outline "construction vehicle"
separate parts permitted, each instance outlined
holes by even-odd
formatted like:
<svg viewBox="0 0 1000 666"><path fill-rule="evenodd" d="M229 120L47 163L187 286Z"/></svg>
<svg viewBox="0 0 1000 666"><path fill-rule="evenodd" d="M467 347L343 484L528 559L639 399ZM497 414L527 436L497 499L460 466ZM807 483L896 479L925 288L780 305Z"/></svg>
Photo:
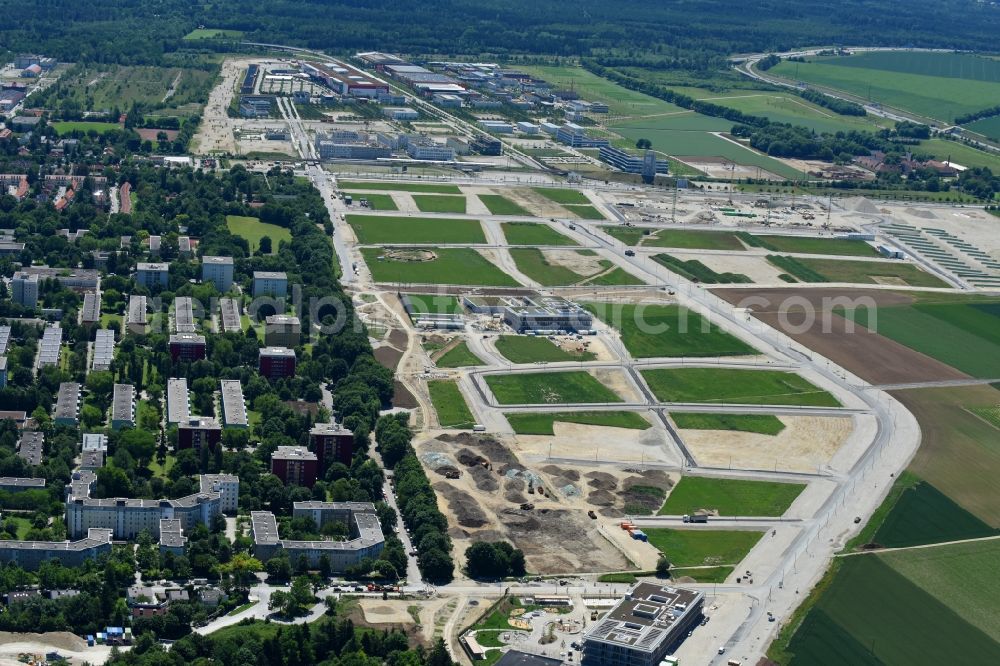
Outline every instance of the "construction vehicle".
<svg viewBox="0 0 1000 666"><path fill-rule="evenodd" d="M682 519L684 523L708 523L708 515L706 514L699 513L697 514L684 515Z"/></svg>

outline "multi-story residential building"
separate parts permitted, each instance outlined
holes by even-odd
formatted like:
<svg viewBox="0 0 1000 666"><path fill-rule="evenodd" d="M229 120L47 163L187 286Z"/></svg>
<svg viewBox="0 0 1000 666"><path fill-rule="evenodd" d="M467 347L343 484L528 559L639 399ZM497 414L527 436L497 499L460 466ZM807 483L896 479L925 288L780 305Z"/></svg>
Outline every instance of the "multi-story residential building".
<svg viewBox="0 0 1000 666"><path fill-rule="evenodd" d="M137 283L151 290L160 287L167 287L169 283L169 264L162 262L141 262L137 264L137 269L135 278Z"/></svg>
<svg viewBox="0 0 1000 666"><path fill-rule="evenodd" d="M318 526L330 521L344 522L348 526L350 537L347 541L298 541L279 538L276 516L269 512L251 512L251 526L255 557L265 561L283 552L295 563L304 555L311 567L319 567L321 559L326 558L332 571L339 573L367 558L378 559L384 547L384 538L373 503L346 503L296 502L293 506L293 517L311 516Z"/></svg>
<svg viewBox="0 0 1000 666"><path fill-rule="evenodd" d="M35 466L42 464L44 457L44 433L36 431L23 431L18 442L18 446L17 455L29 465Z"/></svg>
<svg viewBox="0 0 1000 666"><path fill-rule="evenodd" d="M111 422L112 428L116 430L125 427L134 427L136 422L135 413L135 390L133 385L127 384L114 384L111 412Z"/></svg>
<svg viewBox="0 0 1000 666"><path fill-rule="evenodd" d="M204 446L214 446L220 442L222 428L216 419L202 416L192 416L186 421L181 422L178 426L178 435L177 446L178 450L189 448L199 450Z"/></svg>
<svg viewBox="0 0 1000 666"><path fill-rule="evenodd" d="M301 334L301 324L299 318L291 315L273 315L265 318L265 344L269 347L277 347L294 348L300 344Z"/></svg>
<svg viewBox="0 0 1000 666"><path fill-rule="evenodd" d="M66 425L74 427L79 424L80 396L81 392L80 383L66 382L60 384L53 416L54 423L58 425Z"/></svg>
<svg viewBox="0 0 1000 666"><path fill-rule="evenodd" d="M240 309L238 301L233 298L223 298L219 299L221 327L223 333L238 333L242 331L242 326Z"/></svg>
<svg viewBox="0 0 1000 666"><path fill-rule="evenodd" d="M36 363L36 367L40 369L44 367L57 365L60 360L60 354L62 342L62 329L58 324L49 326L44 330L42 338L39 343L39 351Z"/></svg>
<svg viewBox="0 0 1000 666"><path fill-rule="evenodd" d="M220 394L223 422L224 427L241 428L249 427L247 411L240 380L220 380Z"/></svg>
<svg viewBox="0 0 1000 666"><path fill-rule="evenodd" d="M0 541L0 562L15 564L25 570L36 571L44 561L57 560L65 567L77 567L82 565L89 559L97 559L100 555L112 552L112 530L99 528L88 529L86 536L73 541L28 541L8 540Z"/></svg>
<svg viewBox="0 0 1000 666"><path fill-rule="evenodd" d="M169 348L171 357L174 362L180 361L187 362L191 362L205 358L207 349L206 340L204 336L192 333L178 333L170 336L169 341Z"/></svg>
<svg viewBox="0 0 1000 666"><path fill-rule="evenodd" d="M206 256L202 256L202 282L212 282L220 293L225 293L229 291L232 286L233 281L234 269L233 259L230 257L216 256Z"/></svg>
<svg viewBox="0 0 1000 666"><path fill-rule="evenodd" d="M86 324L93 324L100 321L101 315L101 297L100 293L94 292L88 292L84 294L83 305L81 311L81 323Z"/></svg>
<svg viewBox="0 0 1000 666"><path fill-rule="evenodd" d="M263 296L284 297L287 295L288 280L286 272L268 271L255 271L253 274L253 281L252 294L255 298Z"/></svg>
<svg viewBox="0 0 1000 666"><path fill-rule="evenodd" d="M186 379L182 378L168 378L166 397L167 411L167 421L168 425L175 425L190 419L190 402L188 388Z"/></svg>
<svg viewBox="0 0 1000 666"><path fill-rule="evenodd" d="M131 295L129 299L126 325L129 332L141 335L146 333L148 321L147 316L147 301L146 296L140 295Z"/></svg>
<svg viewBox="0 0 1000 666"><path fill-rule="evenodd" d="M204 474L199 477L200 493L219 493L221 497L221 510L227 514L236 514L238 509L239 489L239 477L229 474Z"/></svg>
<svg viewBox="0 0 1000 666"><path fill-rule="evenodd" d="M309 436L309 447L318 458L320 474L324 474L329 465L336 461L350 466L354 447L354 433L337 423L316 423L310 431Z"/></svg>
<svg viewBox="0 0 1000 666"><path fill-rule="evenodd" d="M292 484L311 488L315 483L318 477L318 459L315 453L308 451L305 447L295 446L279 446L271 456L271 473L275 475L287 485Z"/></svg>
<svg viewBox="0 0 1000 666"><path fill-rule="evenodd" d="M11 285L12 289L12 300L17 303L25 307L32 308L37 307L39 292L39 275L29 274L22 271L18 271L13 274Z"/></svg>
<svg viewBox="0 0 1000 666"><path fill-rule="evenodd" d="M270 380L294 376L296 367L296 356L292 349L281 347L267 347L259 349L259 357L258 370L264 377Z"/></svg>
<svg viewBox="0 0 1000 666"><path fill-rule="evenodd" d="M92 371L106 371L110 369L114 357L115 345L115 334L113 330L109 329L98 329L95 333L95 339L93 347L92 366Z"/></svg>

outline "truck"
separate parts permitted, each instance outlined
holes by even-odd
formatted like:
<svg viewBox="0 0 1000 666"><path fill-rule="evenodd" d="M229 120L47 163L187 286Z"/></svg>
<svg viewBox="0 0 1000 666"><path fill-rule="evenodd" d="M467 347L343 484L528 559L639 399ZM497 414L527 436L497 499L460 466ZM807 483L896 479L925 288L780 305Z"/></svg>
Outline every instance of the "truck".
<svg viewBox="0 0 1000 666"><path fill-rule="evenodd" d="M684 523L708 523L708 515L706 514L697 513L697 514L684 515L682 519Z"/></svg>
<svg viewBox="0 0 1000 666"><path fill-rule="evenodd" d="M628 257L634 257L635 255L635 251L630 249L626 249L624 254Z"/></svg>

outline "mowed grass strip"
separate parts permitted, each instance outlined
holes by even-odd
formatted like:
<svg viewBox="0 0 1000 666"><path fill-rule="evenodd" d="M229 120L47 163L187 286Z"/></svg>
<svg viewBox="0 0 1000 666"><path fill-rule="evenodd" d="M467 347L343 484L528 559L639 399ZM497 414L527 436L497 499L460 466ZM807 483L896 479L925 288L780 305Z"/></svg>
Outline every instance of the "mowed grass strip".
<svg viewBox="0 0 1000 666"><path fill-rule="evenodd" d="M723 516L759 516L778 517L783 515L806 486L802 484L733 479L685 476L672 489L659 513L663 515L677 515L690 514L699 510L716 511Z"/></svg>
<svg viewBox="0 0 1000 666"><path fill-rule="evenodd" d="M504 222L500 224L508 245L543 246L572 246L577 244L574 240L557 231L547 224L527 222Z"/></svg>
<svg viewBox="0 0 1000 666"><path fill-rule="evenodd" d="M520 404L565 404L569 403L594 404L623 402L622 398L591 375L584 371L568 371L566 372L506 374L502 375L486 375L485 380L499 404L511 405Z"/></svg>
<svg viewBox="0 0 1000 666"><path fill-rule="evenodd" d="M464 310L458 297L446 294L406 294L405 297L410 305L410 311L415 314L461 314Z"/></svg>
<svg viewBox="0 0 1000 666"><path fill-rule="evenodd" d="M666 402L712 403L837 407L841 404L829 393L817 387L803 377L791 372L772 370L713 368L667 368L640 371L643 377L658 400Z"/></svg>
<svg viewBox="0 0 1000 666"><path fill-rule="evenodd" d="M465 196L433 195L426 195L414 194L412 197L419 210L423 212L440 213L459 213L463 214L466 212L467 202Z"/></svg>
<svg viewBox="0 0 1000 666"><path fill-rule="evenodd" d="M684 567L735 565L742 561L762 536L763 532L752 530L715 530L693 529L643 528L648 537L648 542L663 553L673 566Z"/></svg>
<svg viewBox="0 0 1000 666"><path fill-rule="evenodd" d="M637 413L626 411L598 411L584 412L550 412L505 414L508 422L516 434L525 435L554 435L554 424L558 422L587 425L642 430L650 428L651 424Z"/></svg>
<svg viewBox="0 0 1000 666"><path fill-rule="evenodd" d="M553 202L563 205L585 205L590 204L590 200L581 192L575 189L538 187L533 189L533 191Z"/></svg>
<svg viewBox="0 0 1000 666"><path fill-rule="evenodd" d="M266 236L272 240L272 254L276 252L281 241L291 241L291 234L288 229L277 225L262 222L257 218L245 216L226 215L226 225L230 232L247 240L253 253L259 248L261 238Z"/></svg>
<svg viewBox="0 0 1000 666"><path fill-rule="evenodd" d="M477 194L480 200L493 215L530 216L532 214L517 203L502 195L496 194Z"/></svg>
<svg viewBox="0 0 1000 666"><path fill-rule="evenodd" d="M496 340L496 348L504 357L514 363L558 362L563 361L590 361L597 357L594 353L587 351L567 351L545 337L535 336L503 335Z"/></svg>
<svg viewBox="0 0 1000 666"><path fill-rule="evenodd" d="M428 390L440 424L442 428L465 429L471 429L475 424L472 414L456 383L449 380L434 380L428 382Z"/></svg>
<svg viewBox="0 0 1000 666"><path fill-rule="evenodd" d="M121 126L115 123L90 121L61 121L50 123L50 126L55 130L57 134L61 135L77 131L87 133L93 131L102 134L114 130L120 130Z"/></svg>
<svg viewBox="0 0 1000 666"><path fill-rule="evenodd" d="M634 358L741 356L759 353L753 347L715 326L698 314L680 305L640 304L613 304L592 302L584 304L586 309L610 326L619 331L626 348Z"/></svg>
<svg viewBox="0 0 1000 666"><path fill-rule="evenodd" d="M367 193L349 192L344 192L344 194L352 197L353 201L358 202L363 199L367 201L370 209L374 210L397 211L398 207L390 194Z"/></svg>
<svg viewBox="0 0 1000 666"><path fill-rule="evenodd" d="M578 205L574 205L564 204L563 207L568 211L581 219L590 220L602 220L606 219L604 215L597 208L590 204Z"/></svg>
<svg viewBox="0 0 1000 666"><path fill-rule="evenodd" d="M385 190L407 192L447 194L462 194L460 189L457 185L426 183L400 182L372 181L338 181L338 187L347 190Z"/></svg>
<svg viewBox="0 0 1000 666"><path fill-rule="evenodd" d="M679 429L733 431L775 436L785 429L784 423L776 416L768 414L735 414L684 412L671 412L670 416Z"/></svg>
<svg viewBox="0 0 1000 666"><path fill-rule="evenodd" d="M440 368L452 368L474 366L483 364L482 360L470 350L466 342L462 341L435 359L435 365Z"/></svg>
<svg viewBox="0 0 1000 666"><path fill-rule="evenodd" d="M381 248L361 248L362 254L375 282L390 283L445 284L471 286L521 286L515 279L498 268L473 249L467 248L438 248L433 250L433 258L428 260L407 260L393 257L392 251ZM395 257L408 256L419 257L424 255L420 249L403 250Z"/></svg>
<svg viewBox="0 0 1000 666"><path fill-rule="evenodd" d="M644 237L641 246L666 247L682 249L696 249L730 251L744 251L745 247L739 240L736 233L725 231L703 231L676 229L665 229Z"/></svg>
<svg viewBox="0 0 1000 666"><path fill-rule="evenodd" d="M573 285L588 277L563 266L550 262L541 250L534 248L516 248L508 250L520 272L544 286L564 286Z"/></svg>
<svg viewBox="0 0 1000 666"><path fill-rule="evenodd" d="M352 228L361 244L402 243L482 244L487 241L479 220L450 218L425 218L419 217L348 214L345 219Z"/></svg>
<svg viewBox="0 0 1000 666"><path fill-rule="evenodd" d="M879 255L874 247L862 240L852 240L816 237L772 235L758 235L753 236L759 243L761 247L778 252L805 254L816 254L842 256L870 257Z"/></svg>

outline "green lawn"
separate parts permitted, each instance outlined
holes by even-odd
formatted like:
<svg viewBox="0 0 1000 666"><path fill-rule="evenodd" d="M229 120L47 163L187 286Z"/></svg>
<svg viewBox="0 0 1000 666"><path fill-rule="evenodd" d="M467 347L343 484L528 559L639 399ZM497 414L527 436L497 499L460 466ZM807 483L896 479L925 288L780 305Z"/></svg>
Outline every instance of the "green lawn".
<svg viewBox="0 0 1000 666"><path fill-rule="evenodd" d="M805 487L805 484L785 483L762 481L685 476L672 489L659 515L677 515L690 514L700 510L716 511L723 516L758 516L781 517Z"/></svg>
<svg viewBox="0 0 1000 666"><path fill-rule="evenodd" d="M427 313L428 314L462 314L464 310L458 297L446 294L406 294L405 296L409 302L411 311L415 314Z"/></svg>
<svg viewBox="0 0 1000 666"><path fill-rule="evenodd" d="M708 284L727 284L752 283L752 279L745 275L737 273L719 273L713 270L700 261L696 260L682 260L668 254L658 254L651 257L654 261L662 265L671 271L693 282Z"/></svg>
<svg viewBox="0 0 1000 666"><path fill-rule="evenodd" d="M345 219L352 228L361 244L404 243L481 244L487 242L479 220L451 218L431 218L400 216L384 216L348 214Z"/></svg>
<svg viewBox="0 0 1000 666"><path fill-rule="evenodd" d="M586 309L621 333L623 343L631 355L636 358L677 357L706 357L752 355L758 353L755 349L733 336L713 325L698 314L679 305L639 304L615 304L592 302L585 304Z"/></svg>
<svg viewBox="0 0 1000 666"><path fill-rule="evenodd" d="M503 222L501 227L508 245L547 246L568 246L577 245L577 243L547 224L526 222Z"/></svg>
<svg viewBox="0 0 1000 666"><path fill-rule="evenodd" d="M435 361L435 365L440 368L452 368L481 365L484 362L469 349L467 343L463 341L439 357Z"/></svg>
<svg viewBox="0 0 1000 666"><path fill-rule="evenodd" d="M644 369L641 374L658 400L665 402L686 402L777 405L820 406L836 407L841 405L831 394L818 388L807 380L792 372L772 370L709 368Z"/></svg>
<svg viewBox="0 0 1000 666"><path fill-rule="evenodd" d="M236 30L209 28L198 28L193 30L182 38L187 41L194 41L220 39L239 39L243 37L244 32Z"/></svg>
<svg viewBox="0 0 1000 666"><path fill-rule="evenodd" d="M481 201L493 215L501 215L530 216L531 214L517 203L502 195L494 194L479 194L478 197Z"/></svg>
<svg viewBox="0 0 1000 666"><path fill-rule="evenodd" d="M398 208L393 198L390 194L344 192L345 195L351 196L354 202L360 202L361 199L365 199L368 203L371 210L391 211L397 211Z"/></svg>
<svg viewBox="0 0 1000 666"><path fill-rule="evenodd" d="M762 531L744 530L672 529L666 528L644 528L643 532L647 534L649 543L662 552L673 566L682 567L733 565L739 564L762 536Z"/></svg>
<svg viewBox="0 0 1000 666"><path fill-rule="evenodd" d="M625 411L595 411L593 412L551 412L506 414L505 416L516 434L527 435L554 435L554 422L560 422L641 430L645 430L651 427L650 423L637 413Z"/></svg>
<svg viewBox="0 0 1000 666"><path fill-rule="evenodd" d="M431 194L425 195L415 194L411 196L421 212L442 213L458 213L462 214L466 213L466 198L463 196L455 196Z"/></svg>
<svg viewBox="0 0 1000 666"><path fill-rule="evenodd" d="M372 274L374 281L379 282L468 285L469 286L519 286L518 282L494 265L473 249L467 248L439 248L434 250L434 258L427 261L408 261L390 257L386 254L387 250L380 248L362 248L362 254ZM417 256L418 250L404 251L407 256Z"/></svg>
<svg viewBox="0 0 1000 666"><path fill-rule="evenodd" d="M584 371L487 375L484 379L500 405L521 404L608 403L623 402L622 398L591 375Z"/></svg>
<svg viewBox="0 0 1000 666"><path fill-rule="evenodd" d="M744 251L744 247L735 233L722 231L697 231L678 229L664 229L645 237L641 244L642 246L667 247L682 249L697 249L731 251Z"/></svg>
<svg viewBox="0 0 1000 666"><path fill-rule="evenodd" d="M588 204L580 205L567 205L562 206L567 210L581 219L592 220L602 220L607 219L599 210L593 206Z"/></svg>
<svg viewBox="0 0 1000 666"><path fill-rule="evenodd" d="M566 351L545 337L536 336L504 335L499 337L496 343L497 350L506 358L514 363L556 362L563 361L591 361L597 356L589 351L576 352Z"/></svg>
<svg viewBox="0 0 1000 666"><path fill-rule="evenodd" d="M27 533L33 529L32 522L29 518L19 515L7 514L0 521L0 523L6 524L11 522L15 523L17 527L14 539L19 540L25 540Z"/></svg>
<svg viewBox="0 0 1000 666"><path fill-rule="evenodd" d="M682 412L671 412L670 416L679 429L733 431L754 433L775 436L785 429L785 425L777 416L766 414L738 414Z"/></svg>
<svg viewBox="0 0 1000 666"><path fill-rule="evenodd" d="M520 272L544 286L566 286L576 284L590 275L583 275L561 265L551 263L541 250L534 248L516 248L508 250Z"/></svg>
<svg viewBox="0 0 1000 666"><path fill-rule="evenodd" d="M372 181L338 181L338 187L347 190L385 190L407 192L447 194L462 194L460 189L457 185L426 183L400 182Z"/></svg>
<svg viewBox="0 0 1000 666"><path fill-rule="evenodd" d="M946 283L934 276L919 269L916 265L900 261L895 262L879 261L856 261L835 259L797 258L784 255L768 255L768 261L783 271L804 282L831 282L857 284L897 284L918 287L948 287Z"/></svg>
<svg viewBox="0 0 1000 666"><path fill-rule="evenodd" d="M590 200L580 191L573 189L557 188L539 187L532 190L553 202L563 205L567 204L574 205L583 205L590 204Z"/></svg>
<svg viewBox="0 0 1000 666"><path fill-rule="evenodd" d="M670 572L672 578L677 579L683 577L689 577L700 583L723 583L732 573L735 567L733 566L710 566L708 567L686 568L682 567L676 568L672 568Z"/></svg>
<svg viewBox="0 0 1000 666"><path fill-rule="evenodd" d="M114 130L118 130L122 128L117 123L86 121L60 121L50 123L50 126L60 135L67 134L74 131L85 132L94 131L101 134Z"/></svg>
<svg viewBox="0 0 1000 666"><path fill-rule="evenodd" d="M449 380L436 380L428 382L428 390L440 424L444 428L463 429L470 430L475 424L474 418L456 383Z"/></svg>
<svg viewBox="0 0 1000 666"><path fill-rule="evenodd" d="M638 285L647 283L617 266L611 270L597 275L591 278L586 279L582 284L591 285L616 286L623 285Z"/></svg>
<svg viewBox="0 0 1000 666"><path fill-rule="evenodd" d="M272 254L277 252L281 241L291 242L291 234L289 229L272 224L261 222L258 218L233 215L226 215L226 223L230 232L247 240L253 253L259 248L261 238L266 236L270 238L272 243Z"/></svg>
<svg viewBox="0 0 1000 666"><path fill-rule="evenodd" d="M815 237L770 235L755 235L751 237L761 246L772 251L792 253L867 257L878 256L877 250L865 241Z"/></svg>

